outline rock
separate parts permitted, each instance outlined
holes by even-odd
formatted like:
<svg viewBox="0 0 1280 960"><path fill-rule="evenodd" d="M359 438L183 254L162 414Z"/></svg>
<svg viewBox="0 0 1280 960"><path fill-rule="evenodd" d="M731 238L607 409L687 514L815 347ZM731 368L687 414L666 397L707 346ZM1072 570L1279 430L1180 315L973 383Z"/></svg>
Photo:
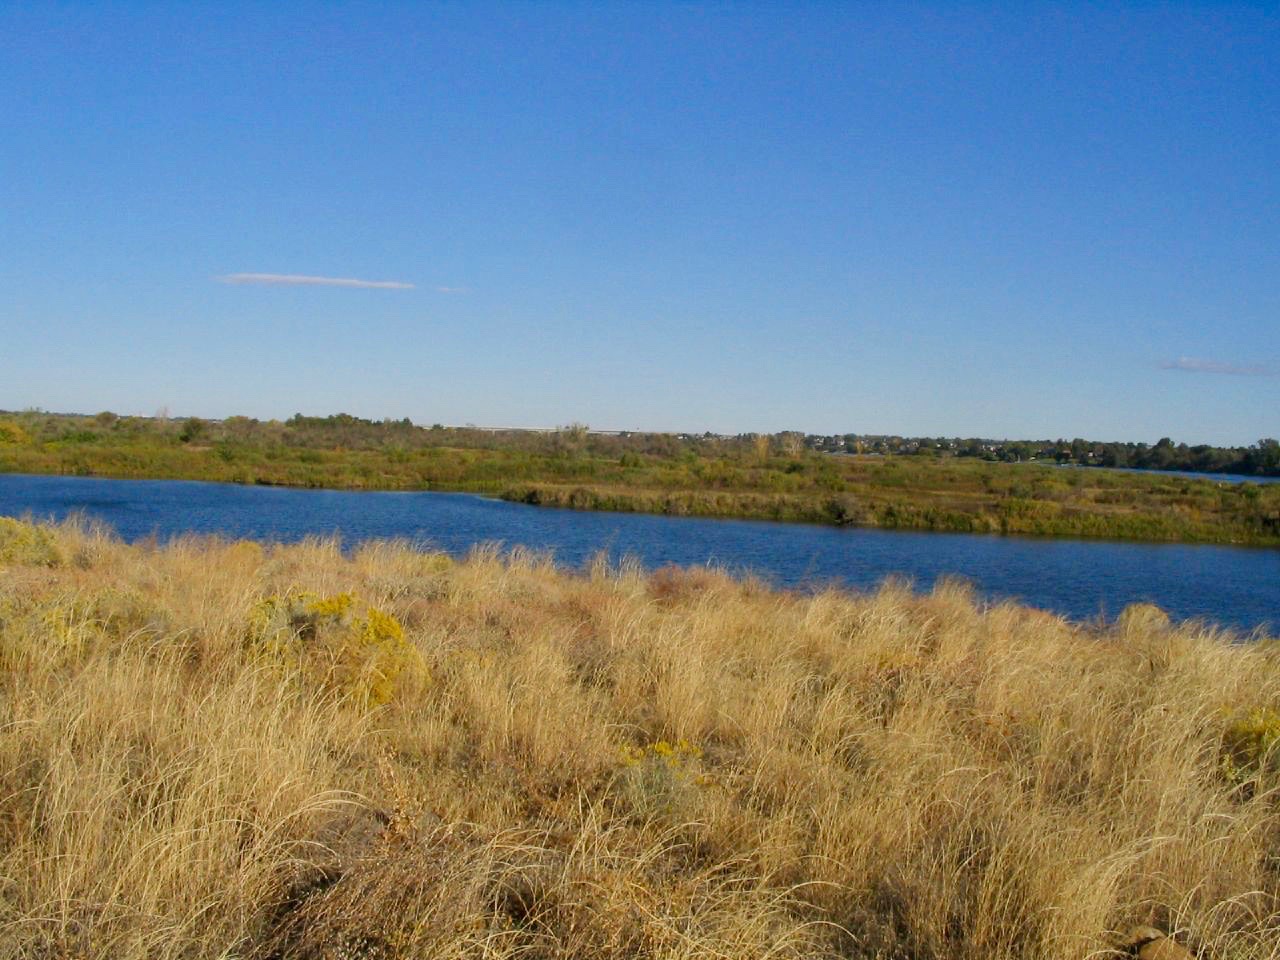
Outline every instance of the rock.
<svg viewBox="0 0 1280 960"><path fill-rule="evenodd" d="M1130 932L1127 942L1126 952L1142 960L1194 960L1193 955L1185 948L1156 928L1148 926L1139 926Z"/></svg>

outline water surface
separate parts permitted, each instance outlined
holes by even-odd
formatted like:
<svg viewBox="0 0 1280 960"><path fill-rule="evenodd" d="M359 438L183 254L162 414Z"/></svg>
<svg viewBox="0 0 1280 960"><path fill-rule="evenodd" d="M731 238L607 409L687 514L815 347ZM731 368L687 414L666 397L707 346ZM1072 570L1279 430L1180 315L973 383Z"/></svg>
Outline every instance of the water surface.
<svg viewBox="0 0 1280 960"><path fill-rule="evenodd" d="M1280 477L1270 476L1176 470L1160 470L1124 467L1084 467L1076 465L1065 465L1062 469L1079 469L1093 471L1117 472L1157 477L1173 477L1197 480L1206 480L1221 484L1243 484L1247 483L1264 484L1280 483Z"/></svg>
<svg viewBox="0 0 1280 960"><path fill-rule="evenodd" d="M576 568L603 550L614 559L632 555L646 565L716 563L736 572L751 571L782 587L809 587L832 583L860 589L873 588L891 574L911 578L919 589L928 589L940 576L957 575L970 579L983 596L993 599L1011 598L1078 619L1115 616L1128 602L1155 602L1177 619L1200 618L1246 631L1267 623L1280 627L1280 550L1197 545L1176 545L913 532L563 510L509 503L468 494L322 491L178 481L140 481L0 474L0 515L61 519L77 511L107 523L125 540L195 533L288 542L312 535L338 535L348 547L368 539L401 538L461 556L478 544L494 542L551 551L560 563Z"/></svg>

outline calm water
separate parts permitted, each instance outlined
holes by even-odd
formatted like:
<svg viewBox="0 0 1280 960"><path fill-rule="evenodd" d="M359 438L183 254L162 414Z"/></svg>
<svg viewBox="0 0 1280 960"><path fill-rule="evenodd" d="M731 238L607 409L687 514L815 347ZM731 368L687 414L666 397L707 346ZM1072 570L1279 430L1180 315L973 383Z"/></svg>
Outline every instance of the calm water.
<svg viewBox="0 0 1280 960"><path fill-rule="evenodd" d="M88 478L0 475L0 515L63 518L77 510L107 523L127 540L192 532L291 542L311 534L339 534L348 545L375 538L405 538L461 556L478 543L495 542L551 551L565 566L578 566L603 549L615 558L632 555L647 565L716 563L735 571L752 571L781 586L810 586L834 582L857 588L872 588L889 575L905 575L925 590L940 576L961 574L989 598L1012 598L1079 619L1116 615L1130 601L1153 601L1178 618L1198 617L1246 630L1268 623L1280 627L1280 550L975 536L556 510L449 493L355 493L170 481L126 481Z"/></svg>
<svg viewBox="0 0 1280 960"><path fill-rule="evenodd" d="M1116 467L1066 467L1062 469L1081 469L1128 473L1156 477L1175 477L1191 479L1209 480L1219 484L1224 483L1234 484L1251 483L1265 484L1280 483L1280 477L1246 475L1221 473L1182 471L1175 470L1161 471Z"/></svg>

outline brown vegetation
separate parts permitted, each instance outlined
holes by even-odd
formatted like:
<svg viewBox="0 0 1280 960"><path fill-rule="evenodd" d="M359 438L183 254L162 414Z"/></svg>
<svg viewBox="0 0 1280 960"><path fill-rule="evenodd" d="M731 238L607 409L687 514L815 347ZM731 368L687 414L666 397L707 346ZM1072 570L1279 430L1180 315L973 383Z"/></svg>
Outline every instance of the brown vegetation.
<svg viewBox="0 0 1280 960"><path fill-rule="evenodd" d="M1082 626L1015 605L985 606L955 583L921 596L891 583L873 595L782 593L706 570L594 569L570 576L540 557L479 552L462 564L387 542L344 556L331 541L278 547L200 540L130 546L84 528L10 527L0 548L0 956L27 958L649 957L1072 958L1115 956L1134 927L1154 926L1202 957L1260 960L1280 956L1279 812L1280 652L1265 638L1244 645L1206 626L1170 624L1155 608L1133 608L1114 626Z"/></svg>

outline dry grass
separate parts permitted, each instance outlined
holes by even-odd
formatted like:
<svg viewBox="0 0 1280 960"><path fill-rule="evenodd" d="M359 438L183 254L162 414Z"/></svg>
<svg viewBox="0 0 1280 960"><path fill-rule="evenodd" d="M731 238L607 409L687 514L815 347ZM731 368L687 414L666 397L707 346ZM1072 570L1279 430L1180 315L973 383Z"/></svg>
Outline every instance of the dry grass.
<svg viewBox="0 0 1280 960"><path fill-rule="evenodd" d="M49 548L0 558L0 956L27 958L792 958L1080 958L1109 956L1122 931L1143 923L1172 931L1202 957L1280 958L1280 822L1272 748L1280 739L1280 654L1270 642L1239 644L1207 627L1171 626L1154 609L1134 609L1112 628L1082 627L1018 606L985 607L954 583L921 597L892 584L872 595L780 593L704 570L558 572L544 557L479 552L462 564L392 543L369 546L348 558L328 541L281 548L203 540L132 546L68 525L28 539Z"/></svg>

